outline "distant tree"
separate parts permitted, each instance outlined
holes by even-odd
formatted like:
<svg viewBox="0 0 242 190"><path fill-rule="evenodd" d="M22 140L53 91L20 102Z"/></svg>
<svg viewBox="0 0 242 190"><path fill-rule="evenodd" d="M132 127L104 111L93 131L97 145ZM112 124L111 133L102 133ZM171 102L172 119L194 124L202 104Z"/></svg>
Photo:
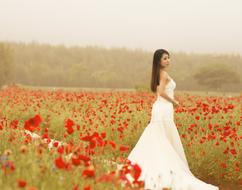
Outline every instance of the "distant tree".
<svg viewBox="0 0 242 190"><path fill-rule="evenodd" d="M77 64L70 64L70 65L67 71L66 72L66 80L68 81L68 85L71 86L80 86L80 84L82 84L82 86L85 79L86 75L85 77L85 73L87 70L87 66L83 64L79 63L81 64L75 63Z"/></svg>
<svg viewBox="0 0 242 190"><path fill-rule="evenodd" d="M12 60L13 60L12 52L10 48L6 44L2 43L0 43L0 87L7 83L11 77L13 66Z"/></svg>
<svg viewBox="0 0 242 190"><path fill-rule="evenodd" d="M239 83L240 82L240 78L237 72L230 68L229 65L214 63L212 64L206 65L200 68L193 76L198 83L198 84L207 86L208 88L218 90L225 84L235 83Z"/></svg>
<svg viewBox="0 0 242 190"><path fill-rule="evenodd" d="M100 87L115 87L115 83L118 79L118 75L114 72L102 70L98 71L96 71L91 74L91 75L93 82Z"/></svg>

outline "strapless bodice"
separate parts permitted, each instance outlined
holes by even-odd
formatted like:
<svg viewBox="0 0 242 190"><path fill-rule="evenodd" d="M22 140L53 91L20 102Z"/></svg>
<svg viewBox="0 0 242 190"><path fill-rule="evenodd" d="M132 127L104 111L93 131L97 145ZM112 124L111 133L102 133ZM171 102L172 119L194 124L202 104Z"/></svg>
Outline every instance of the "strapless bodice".
<svg viewBox="0 0 242 190"><path fill-rule="evenodd" d="M164 98L157 93L157 98L152 107L152 111L151 122L154 123L160 123L167 119L173 119L173 104L169 101ZM176 86L176 85L175 81L171 78L169 77L170 80L169 81L166 85L165 88L165 92L169 97L174 98L174 90Z"/></svg>
<svg viewBox="0 0 242 190"><path fill-rule="evenodd" d="M170 77L167 78L169 78L169 82L166 84L165 88L165 92L169 97L174 98L174 91L176 87L176 84L174 80ZM157 91L157 100L164 100L165 102L169 102L168 101L159 95Z"/></svg>

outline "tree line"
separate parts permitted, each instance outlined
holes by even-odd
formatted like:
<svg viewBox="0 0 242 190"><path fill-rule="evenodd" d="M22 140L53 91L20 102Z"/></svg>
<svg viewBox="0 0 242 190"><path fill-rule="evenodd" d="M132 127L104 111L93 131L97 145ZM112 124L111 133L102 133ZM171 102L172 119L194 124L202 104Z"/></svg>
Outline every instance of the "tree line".
<svg viewBox="0 0 242 190"><path fill-rule="evenodd" d="M111 48L110 49L96 46L85 46L87 47L75 46L67 47L64 45L58 45L42 44L34 42L30 43L0 42L0 86L12 83L18 83L27 85L40 86L72 87L113 88L141 88L149 90L152 64L153 52L145 51L141 49ZM177 82L177 90L196 90L223 91L240 92L242 84L242 57L237 54L232 54L228 55L222 54L200 54L180 52L171 52L171 64L168 70L169 74Z"/></svg>

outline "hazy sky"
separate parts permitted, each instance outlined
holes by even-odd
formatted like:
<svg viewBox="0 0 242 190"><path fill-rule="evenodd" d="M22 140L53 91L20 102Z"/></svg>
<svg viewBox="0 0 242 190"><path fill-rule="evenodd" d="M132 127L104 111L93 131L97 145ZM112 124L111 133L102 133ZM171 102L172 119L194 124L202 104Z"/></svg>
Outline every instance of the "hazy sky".
<svg viewBox="0 0 242 190"><path fill-rule="evenodd" d="M41 43L45 43L86 46L87 45L95 45L107 47L117 47L140 48L153 51L158 48L163 48L174 51L179 51L207 53L242 53L242 0L134 0L0 0L0 41L23 41L27 42L36 41Z"/></svg>

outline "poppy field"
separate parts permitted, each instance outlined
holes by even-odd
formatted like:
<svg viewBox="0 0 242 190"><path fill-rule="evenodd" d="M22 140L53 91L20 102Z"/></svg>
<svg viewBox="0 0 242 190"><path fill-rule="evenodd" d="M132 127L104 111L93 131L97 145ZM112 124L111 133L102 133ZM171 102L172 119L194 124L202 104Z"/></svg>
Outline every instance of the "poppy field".
<svg viewBox="0 0 242 190"><path fill-rule="evenodd" d="M28 89L13 85L0 90L0 189L17 189L40 190L50 189L97 190L142 189L144 182L137 180L141 172L139 165L131 165L126 158L149 122L152 105L156 98L154 94L145 92L127 92L121 91L99 92L56 90ZM175 108L175 122L181 138L190 168L194 175L200 179L218 186L222 189L242 189L242 101L242 96L201 96L184 93L177 96L181 105ZM127 173L135 179L131 183L127 178ZM117 170L117 164L121 166Z"/></svg>

